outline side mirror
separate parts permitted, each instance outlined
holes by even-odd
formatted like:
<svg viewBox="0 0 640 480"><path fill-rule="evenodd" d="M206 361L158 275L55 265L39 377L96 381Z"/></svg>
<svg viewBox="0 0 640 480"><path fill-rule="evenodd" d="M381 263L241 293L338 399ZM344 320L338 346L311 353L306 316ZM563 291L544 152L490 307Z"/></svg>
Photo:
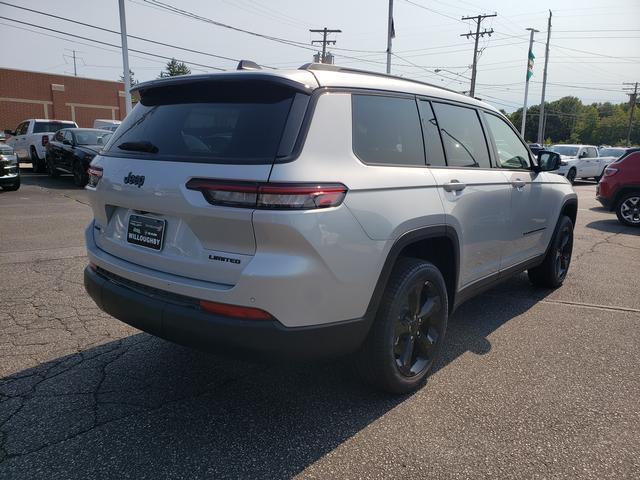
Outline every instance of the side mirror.
<svg viewBox="0 0 640 480"><path fill-rule="evenodd" d="M538 164L537 171L552 171L557 170L560 166L561 156L557 153L543 150L539 151L537 156Z"/></svg>
<svg viewBox="0 0 640 480"><path fill-rule="evenodd" d="M9 129L4 130L4 132L7 136L8 135L15 136L15 132Z"/></svg>

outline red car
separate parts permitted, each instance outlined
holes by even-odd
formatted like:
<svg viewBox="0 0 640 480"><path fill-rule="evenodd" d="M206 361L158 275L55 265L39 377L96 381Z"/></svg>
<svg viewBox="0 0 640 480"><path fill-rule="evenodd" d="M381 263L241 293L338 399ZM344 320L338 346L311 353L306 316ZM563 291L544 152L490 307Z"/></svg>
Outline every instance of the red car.
<svg viewBox="0 0 640 480"><path fill-rule="evenodd" d="M620 222L626 225L640 227L640 148L630 149L621 157L606 168L596 190L596 196L602 205L610 211L615 211Z"/></svg>

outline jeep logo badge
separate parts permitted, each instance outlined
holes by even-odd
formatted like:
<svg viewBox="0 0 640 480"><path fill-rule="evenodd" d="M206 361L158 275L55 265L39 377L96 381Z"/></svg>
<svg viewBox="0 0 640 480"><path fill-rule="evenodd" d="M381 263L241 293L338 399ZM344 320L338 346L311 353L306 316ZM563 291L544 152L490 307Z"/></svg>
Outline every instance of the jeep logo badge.
<svg viewBox="0 0 640 480"><path fill-rule="evenodd" d="M128 184L135 185L139 188L143 185L145 180L145 176L141 175L133 175L131 171L127 176L125 176L123 180L125 184Z"/></svg>

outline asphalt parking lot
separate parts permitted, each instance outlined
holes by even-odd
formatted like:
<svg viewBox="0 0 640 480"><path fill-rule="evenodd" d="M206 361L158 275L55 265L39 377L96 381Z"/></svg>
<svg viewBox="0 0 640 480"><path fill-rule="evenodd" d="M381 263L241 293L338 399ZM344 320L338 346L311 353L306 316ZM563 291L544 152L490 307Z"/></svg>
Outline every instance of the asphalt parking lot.
<svg viewBox="0 0 640 480"><path fill-rule="evenodd" d="M579 209L573 260L566 284L556 292L534 289L524 274L463 305L450 321L445 353L425 388L408 397L392 397L375 392L355 380L344 360L318 364L267 365L196 352L138 332L99 311L84 292L81 274L86 263L82 233L91 216L85 191L73 187L70 176L52 180L25 170L19 192L0 192L0 478L48 479L89 478L429 478L639 478L640 470L640 231L625 227L596 204L594 183L578 183Z"/></svg>

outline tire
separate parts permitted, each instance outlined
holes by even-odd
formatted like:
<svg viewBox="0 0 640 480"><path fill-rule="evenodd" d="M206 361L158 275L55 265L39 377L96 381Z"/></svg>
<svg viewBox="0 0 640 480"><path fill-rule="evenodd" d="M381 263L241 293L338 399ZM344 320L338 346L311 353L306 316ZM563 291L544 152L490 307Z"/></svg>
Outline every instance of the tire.
<svg viewBox="0 0 640 480"><path fill-rule="evenodd" d="M448 297L444 278L438 269L431 263L412 258L400 258L394 268L390 277L375 319L368 336L360 350L356 355L355 363L357 371L365 381L385 391L396 394L404 394L414 391L424 383L439 353L445 336L448 314Z"/></svg>
<svg viewBox="0 0 640 480"><path fill-rule="evenodd" d="M15 183L9 186L3 186L2 188L6 191L16 191L20 188L21 184L20 178L19 177Z"/></svg>
<svg viewBox="0 0 640 480"><path fill-rule="evenodd" d="M548 288L557 288L561 286L565 279L570 265L573 246L573 223L569 217L562 215L558 222L547 252L542 264L527 271L530 282L536 286Z"/></svg>
<svg viewBox="0 0 640 480"><path fill-rule="evenodd" d="M34 173L42 173L44 169L44 161L39 158L36 149L32 146L30 149L30 158L32 166L32 169Z"/></svg>
<svg viewBox="0 0 640 480"><path fill-rule="evenodd" d="M615 209L618 220L624 225L636 227L640 227L640 191L636 191L624 195L617 204Z"/></svg>
<svg viewBox="0 0 640 480"><path fill-rule="evenodd" d="M55 167L51 158L49 156L46 160L46 165L47 173L49 177L54 178L59 177L60 173Z"/></svg>
<svg viewBox="0 0 640 480"><path fill-rule="evenodd" d="M578 171L574 168L571 168L567 174L567 177L566 177L573 186L574 183L576 178L577 172Z"/></svg>
<svg viewBox="0 0 640 480"><path fill-rule="evenodd" d="M88 174L82 166L81 161L74 161L72 169L73 177L73 181L76 186L80 187L84 187L88 182Z"/></svg>

